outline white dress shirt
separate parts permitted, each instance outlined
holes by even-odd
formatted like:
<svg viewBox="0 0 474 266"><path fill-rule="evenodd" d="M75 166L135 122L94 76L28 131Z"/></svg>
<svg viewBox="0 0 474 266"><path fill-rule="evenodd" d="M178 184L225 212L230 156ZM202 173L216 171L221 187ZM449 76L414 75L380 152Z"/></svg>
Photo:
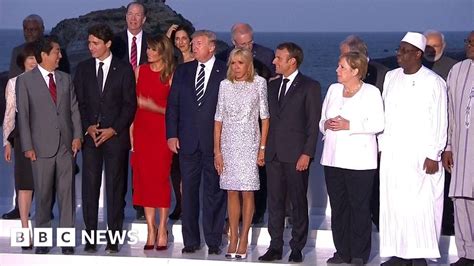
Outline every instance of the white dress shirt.
<svg viewBox="0 0 474 266"><path fill-rule="evenodd" d="M131 51L133 39L133 37L136 37L137 55L137 66L140 65L141 51L143 35L143 30L138 33L137 35L133 35L129 30L127 30L128 42L128 54L129 62L131 62Z"/></svg>
<svg viewBox="0 0 474 266"><path fill-rule="evenodd" d="M324 145L321 160L321 165L347 169L358 170L377 169L377 145L376 134L382 131L384 127L384 113L382 97L378 88L369 84L363 83L360 89L356 94L349 98L343 97L343 92L344 86L339 83L330 85L323 104L321 118L319 125L321 131L323 135ZM350 121L350 130L333 131L324 129L324 124L327 119L333 118L340 116Z"/></svg>
<svg viewBox="0 0 474 266"><path fill-rule="evenodd" d="M102 66L103 72L103 78L102 91L105 87L105 85L108 73L109 72L112 58L112 54L110 52L110 55L102 61L96 58L95 60L96 64L96 75L97 77L100 62L102 62L105 64Z"/></svg>
<svg viewBox="0 0 474 266"><path fill-rule="evenodd" d="M195 79L195 83L196 85L197 81L200 69L201 69L201 64L203 64L205 65L204 70L205 74L204 87L204 94L206 91L207 85L211 74L214 63L216 59L215 56L213 56L206 62L200 62L198 61L196 74Z"/></svg>
<svg viewBox="0 0 474 266"><path fill-rule="evenodd" d="M286 78L287 79L289 80L286 85L285 92L285 96L288 91L288 90L293 82L295 78L298 75L299 71L297 70L295 71L287 77L284 77L284 75L282 80ZM283 81L280 85L279 93L278 94L278 98L279 98L282 87L281 89L282 84L283 86Z"/></svg>

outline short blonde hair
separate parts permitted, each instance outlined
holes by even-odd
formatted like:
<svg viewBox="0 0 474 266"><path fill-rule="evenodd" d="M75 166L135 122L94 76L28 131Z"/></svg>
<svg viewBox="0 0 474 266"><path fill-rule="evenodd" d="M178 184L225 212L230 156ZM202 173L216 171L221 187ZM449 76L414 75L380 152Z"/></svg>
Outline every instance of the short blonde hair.
<svg viewBox="0 0 474 266"><path fill-rule="evenodd" d="M340 56L340 59L345 59L350 67L353 69L358 69L358 73L359 77L361 80L365 79L367 73L368 67L368 61L367 56L359 52L351 51Z"/></svg>
<svg viewBox="0 0 474 266"><path fill-rule="evenodd" d="M228 66L227 73L227 79L234 83L235 79L235 76L232 70L231 65L232 60L236 57L240 57L245 63L248 63L248 68L246 77L245 81L252 82L253 82L255 74L256 74L253 63L253 55L251 51L245 48L236 48L231 51L231 52L228 59L227 66Z"/></svg>

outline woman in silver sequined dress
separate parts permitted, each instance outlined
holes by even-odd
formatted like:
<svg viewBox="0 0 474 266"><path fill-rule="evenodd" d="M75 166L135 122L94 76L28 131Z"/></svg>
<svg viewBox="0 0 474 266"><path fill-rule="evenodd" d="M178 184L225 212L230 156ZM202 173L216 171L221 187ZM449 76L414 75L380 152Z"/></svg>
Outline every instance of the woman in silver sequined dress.
<svg viewBox="0 0 474 266"><path fill-rule="evenodd" d="M216 170L220 176L220 188L228 191L228 209L230 232L230 239L226 258L245 259L247 254L248 236L254 210L254 191L260 190L258 166L264 166L264 156L265 146L269 125L269 114L267 100L267 88L265 79L255 74L252 54L250 50L237 48L229 54L227 79L222 81L220 85L218 102L215 117L214 148ZM239 219L242 212L242 227L239 235ZM262 121L261 133L259 127L259 116ZM242 195L243 203L241 208L240 199L240 194Z"/></svg>

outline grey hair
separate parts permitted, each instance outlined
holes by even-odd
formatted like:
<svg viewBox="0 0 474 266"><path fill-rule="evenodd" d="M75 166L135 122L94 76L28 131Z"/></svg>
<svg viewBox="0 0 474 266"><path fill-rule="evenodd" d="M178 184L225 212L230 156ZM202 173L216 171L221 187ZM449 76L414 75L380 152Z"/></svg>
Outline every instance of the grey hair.
<svg viewBox="0 0 474 266"><path fill-rule="evenodd" d="M340 47L344 45L346 45L348 46L350 51L358 52L368 57L368 48L366 44L361 38L356 35L349 35L340 43Z"/></svg>
<svg viewBox="0 0 474 266"><path fill-rule="evenodd" d="M215 45L217 41L217 37L215 33L213 31L207 30L197 30L192 34L191 39L194 39L195 37L204 36L208 38L209 42L213 43Z"/></svg>
<svg viewBox="0 0 474 266"><path fill-rule="evenodd" d="M446 45L445 38L444 34L436 30L430 29L423 32L423 34L426 38L427 37L430 35L436 35L440 36L442 41L443 45Z"/></svg>
<svg viewBox="0 0 474 266"><path fill-rule="evenodd" d="M24 25L26 22L33 21L39 23L44 29L44 24L43 20L40 15L35 14L31 14L29 15L28 16L24 18L23 23Z"/></svg>
<svg viewBox="0 0 474 266"><path fill-rule="evenodd" d="M237 23L233 25L231 29L231 33L232 39L235 35L236 34L249 34L253 36L253 28L247 23Z"/></svg>

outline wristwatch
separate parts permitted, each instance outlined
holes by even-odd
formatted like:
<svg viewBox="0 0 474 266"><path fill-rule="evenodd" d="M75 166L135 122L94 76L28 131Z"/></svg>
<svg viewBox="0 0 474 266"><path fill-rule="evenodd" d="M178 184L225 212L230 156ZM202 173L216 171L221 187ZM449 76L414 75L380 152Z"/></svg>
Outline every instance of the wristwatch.
<svg viewBox="0 0 474 266"><path fill-rule="evenodd" d="M262 146L264 145L260 146L260 150L265 150L265 147L267 146Z"/></svg>

